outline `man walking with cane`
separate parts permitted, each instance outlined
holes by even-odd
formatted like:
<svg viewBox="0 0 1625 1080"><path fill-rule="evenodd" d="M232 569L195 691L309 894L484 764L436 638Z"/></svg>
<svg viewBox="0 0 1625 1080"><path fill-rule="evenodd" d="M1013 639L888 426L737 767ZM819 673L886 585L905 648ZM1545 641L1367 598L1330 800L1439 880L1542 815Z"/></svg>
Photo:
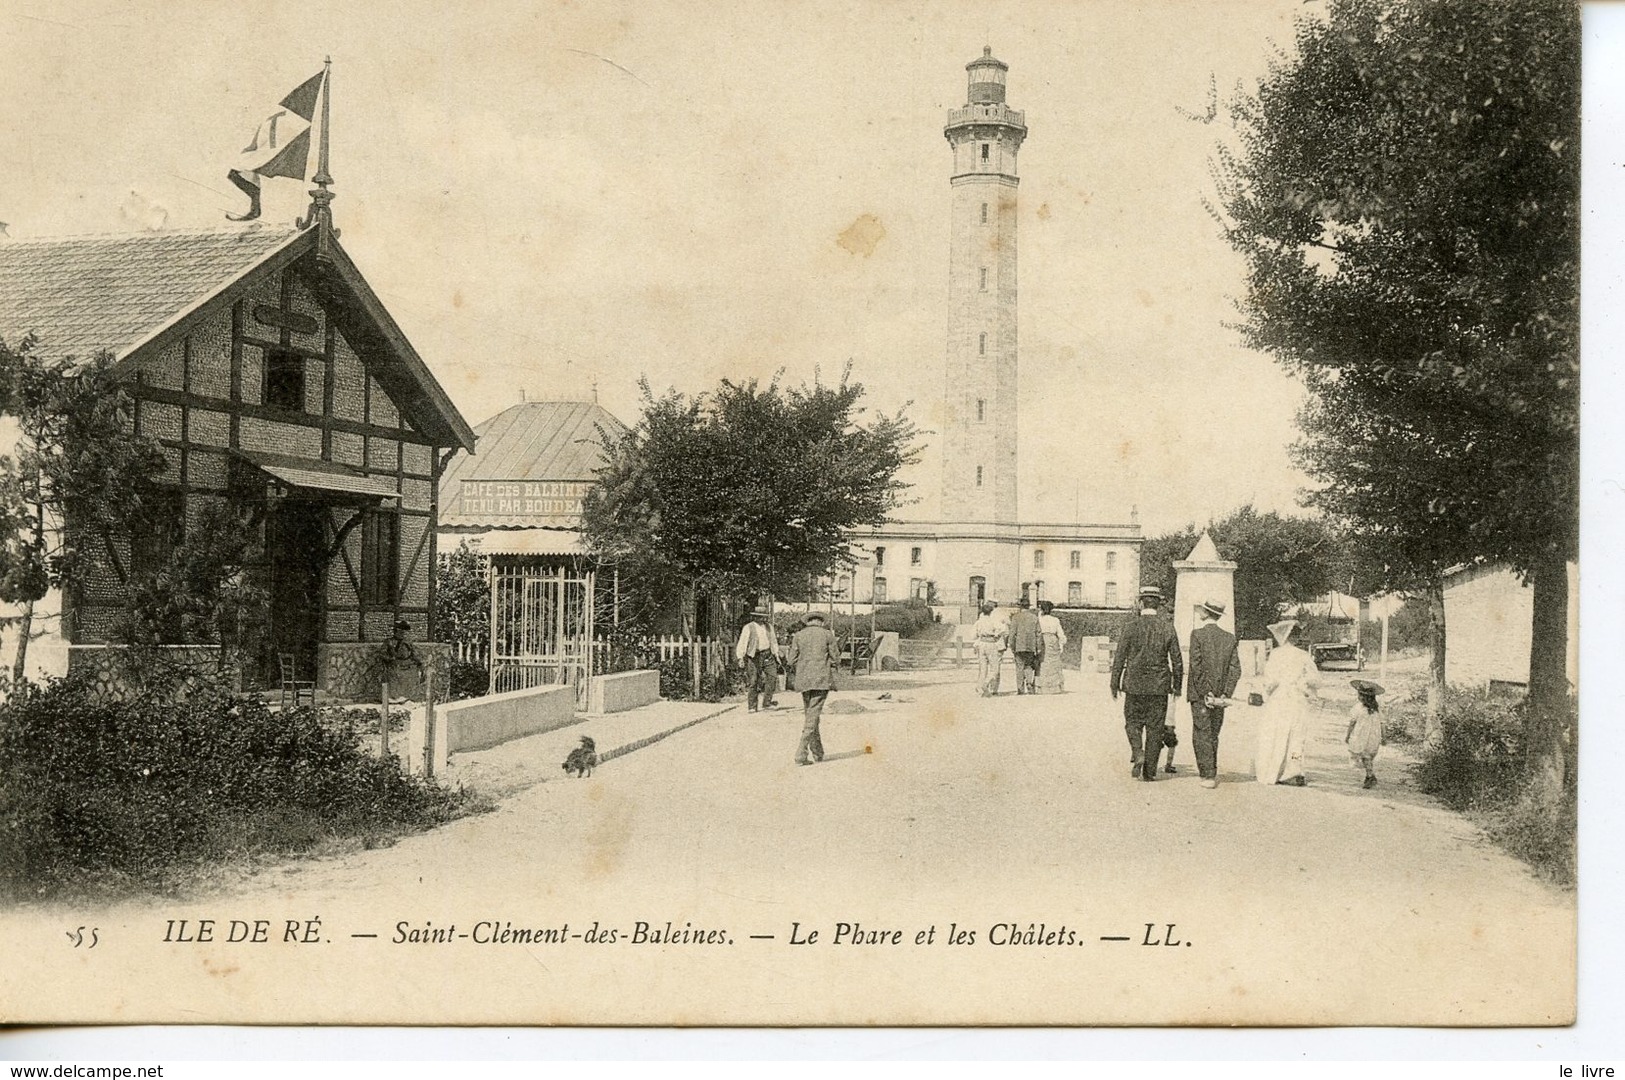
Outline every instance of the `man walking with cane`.
<svg viewBox="0 0 1625 1080"><path fill-rule="evenodd" d="M1113 700L1123 693L1125 728L1131 750L1133 778L1148 781L1155 780L1170 696L1175 693L1183 681L1183 660L1174 627L1157 614L1162 602L1161 590L1151 585L1140 589L1140 613L1124 622L1113 658L1110 687Z"/></svg>

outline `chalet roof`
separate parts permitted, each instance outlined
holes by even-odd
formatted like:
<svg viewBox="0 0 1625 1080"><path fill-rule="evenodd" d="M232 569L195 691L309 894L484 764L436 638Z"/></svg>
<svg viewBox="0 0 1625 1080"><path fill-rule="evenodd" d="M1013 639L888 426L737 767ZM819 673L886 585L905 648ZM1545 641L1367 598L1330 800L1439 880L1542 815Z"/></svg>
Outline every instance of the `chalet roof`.
<svg viewBox="0 0 1625 1080"><path fill-rule="evenodd" d="M53 358L90 357L105 349L120 359L176 314L226 287L272 253L301 235L294 227L260 226L0 241L0 335L14 346L29 331L38 335L37 354Z"/></svg>
<svg viewBox="0 0 1625 1080"><path fill-rule="evenodd" d="M625 430L620 421L595 403L575 401L524 402L493 416L475 428L479 448L475 454L456 456L442 479L442 502L447 504L462 480L517 480L592 481L603 462L598 426L613 431Z"/></svg>
<svg viewBox="0 0 1625 1080"><path fill-rule="evenodd" d="M241 287L250 272L267 265L284 265L318 250L319 229L255 224L251 226L0 241L0 336L13 345L30 332L38 337L37 354L51 358L87 357L106 349L121 362L184 333L205 308ZM421 430L442 445L472 449L475 435L349 257L329 231L318 256L309 263L312 285L352 345L387 359L373 374Z"/></svg>

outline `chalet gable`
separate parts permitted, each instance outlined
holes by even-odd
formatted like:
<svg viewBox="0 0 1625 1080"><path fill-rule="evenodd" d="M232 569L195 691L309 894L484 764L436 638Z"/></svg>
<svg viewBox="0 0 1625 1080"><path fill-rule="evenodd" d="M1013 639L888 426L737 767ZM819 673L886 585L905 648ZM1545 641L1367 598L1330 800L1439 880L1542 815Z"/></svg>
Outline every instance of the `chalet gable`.
<svg viewBox="0 0 1625 1080"><path fill-rule="evenodd" d="M0 243L0 335L13 342L32 332L41 355L86 357L104 351L157 396L181 395L184 401L215 400L235 412L282 420L313 419L359 437L376 427L408 430L425 444L473 450L474 434L343 249L319 227L304 229L255 227Z"/></svg>

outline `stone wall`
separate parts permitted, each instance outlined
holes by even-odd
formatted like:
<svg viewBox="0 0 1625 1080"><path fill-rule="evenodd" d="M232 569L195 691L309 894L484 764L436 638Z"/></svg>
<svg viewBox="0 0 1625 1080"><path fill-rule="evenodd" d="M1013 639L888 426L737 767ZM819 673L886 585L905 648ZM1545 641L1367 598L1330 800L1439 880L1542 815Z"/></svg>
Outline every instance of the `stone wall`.
<svg viewBox="0 0 1625 1080"><path fill-rule="evenodd" d="M447 753L484 749L513 739L556 729L575 722L576 691L574 685L551 685L458 701L437 707L437 726L444 728Z"/></svg>
<svg viewBox="0 0 1625 1080"><path fill-rule="evenodd" d="M382 674L378 664L387 644L381 642L329 642L317 646L317 683L320 688L334 696L357 701L373 701L380 695ZM438 643L412 642L413 647L426 668L434 672L438 698L443 699L448 688L452 646ZM414 665L398 665L389 675L392 697L416 701L423 700L423 679Z"/></svg>
<svg viewBox="0 0 1625 1080"><path fill-rule="evenodd" d="M587 712L597 714L619 712L649 704L659 700L659 672L652 670L636 670L592 677L588 681Z"/></svg>
<svg viewBox="0 0 1625 1080"><path fill-rule="evenodd" d="M128 696L127 665L127 647L115 645L69 645L68 650L68 676L90 680L93 695L106 700L123 700ZM181 668L197 672L199 676L214 676L220 672L221 651L218 646L202 645L158 646L161 657Z"/></svg>

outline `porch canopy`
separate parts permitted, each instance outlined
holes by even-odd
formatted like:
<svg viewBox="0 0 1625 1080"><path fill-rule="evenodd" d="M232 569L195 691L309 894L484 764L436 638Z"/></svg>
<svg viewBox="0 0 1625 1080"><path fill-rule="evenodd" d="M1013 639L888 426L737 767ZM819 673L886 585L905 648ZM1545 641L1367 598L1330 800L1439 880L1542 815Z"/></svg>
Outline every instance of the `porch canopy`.
<svg viewBox="0 0 1625 1080"><path fill-rule="evenodd" d="M393 477L369 475L341 464L312 459L245 451L233 451L236 458L253 468L290 493L337 502L356 502L358 497L365 499L399 499Z"/></svg>

